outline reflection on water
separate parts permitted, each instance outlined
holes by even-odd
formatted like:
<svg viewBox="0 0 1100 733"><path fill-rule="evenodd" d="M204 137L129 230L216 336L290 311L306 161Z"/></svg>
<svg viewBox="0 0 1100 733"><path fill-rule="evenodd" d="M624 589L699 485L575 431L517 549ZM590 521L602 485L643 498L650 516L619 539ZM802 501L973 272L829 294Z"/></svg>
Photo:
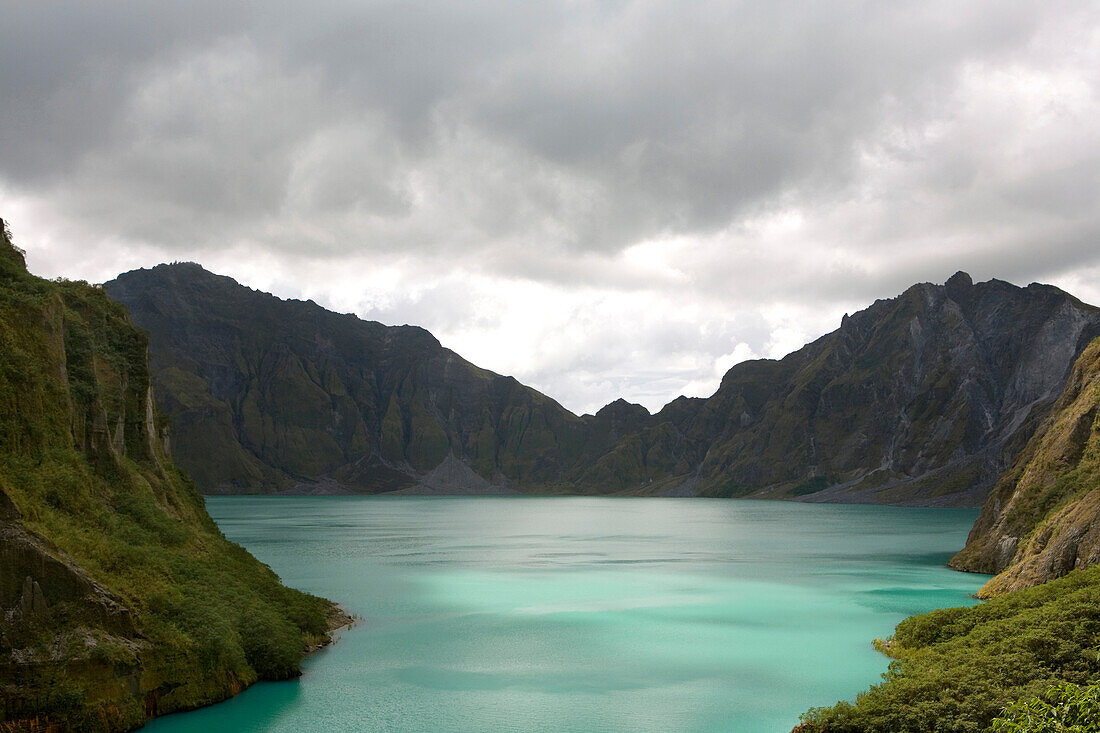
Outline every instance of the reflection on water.
<svg viewBox="0 0 1100 733"><path fill-rule="evenodd" d="M964 541L976 511L709 500L486 497L231 497L207 501L222 530L274 568L290 585L333 598L364 619L335 646L310 659L299 681L261 684L219 706L157 720L146 728L154 733L245 731L740 731L746 733L788 731L806 708L850 697L878 680L888 661L870 648L871 638L887 635L904 615L966 603L985 578L948 571L942 564Z"/></svg>

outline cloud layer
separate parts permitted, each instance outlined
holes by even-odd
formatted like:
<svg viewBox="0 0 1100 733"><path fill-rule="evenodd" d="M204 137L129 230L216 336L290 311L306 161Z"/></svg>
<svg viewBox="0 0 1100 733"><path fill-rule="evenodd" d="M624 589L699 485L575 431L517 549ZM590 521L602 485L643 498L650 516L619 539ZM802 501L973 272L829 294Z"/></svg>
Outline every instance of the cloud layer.
<svg viewBox="0 0 1100 733"><path fill-rule="evenodd" d="M1090 4L1049 6L1020 2L743 2L347 2L277 3L113 2L105 6L3 1L0 10L0 206L38 273L103 281L126 269L179 259L195 260L248 284L391 323L418 323L475 363L533 384L577 411L591 411L620 395L655 409L678 394L709 395L728 366L746 357L780 356L839 324L839 316L922 280L942 281L957 269L1018 282L1050 281L1100 303L1100 10Z"/></svg>

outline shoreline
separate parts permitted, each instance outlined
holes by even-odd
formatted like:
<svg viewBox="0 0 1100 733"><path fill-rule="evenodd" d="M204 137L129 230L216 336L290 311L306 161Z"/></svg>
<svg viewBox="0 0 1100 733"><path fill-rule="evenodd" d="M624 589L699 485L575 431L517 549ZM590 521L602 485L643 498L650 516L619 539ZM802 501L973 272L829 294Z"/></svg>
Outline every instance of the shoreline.
<svg viewBox="0 0 1100 733"><path fill-rule="evenodd" d="M346 610L342 604L330 601L331 605L327 620L329 625L324 635L319 641L307 644L303 657L313 654L335 643L338 639L334 636L338 631L353 628L361 619Z"/></svg>
<svg viewBox="0 0 1100 733"><path fill-rule="evenodd" d="M340 603L329 601L330 607L327 616L328 625L324 633L315 640L307 640L302 656L302 660L327 648L338 641L337 632L352 628L362 619L347 611ZM259 683L287 681L301 678L303 674L300 669L298 674L285 680L259 679L247 685L241 686L234 685L227 691L230 693L220 699L192 707L177 709L165 714L158 714L148 717L137 727L130 730L140 730L153 721L175 715L188 713L219 705L232 699Z"/></svg>

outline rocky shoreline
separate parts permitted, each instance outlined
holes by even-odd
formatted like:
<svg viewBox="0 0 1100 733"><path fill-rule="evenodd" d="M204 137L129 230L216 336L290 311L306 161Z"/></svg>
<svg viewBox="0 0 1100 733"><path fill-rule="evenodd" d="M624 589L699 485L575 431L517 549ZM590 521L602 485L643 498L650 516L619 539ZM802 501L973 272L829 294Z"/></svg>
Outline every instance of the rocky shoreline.
<svg viewBox="0 0 1100 733"><path fill-rule="evenodd" d="M336 632L353 627L360 619L354 615L349 613L339 604L333 603L327 618L328 626L326 634L315 641L307 644L305 653L308 655L321 650L333 644L337 639L333 636Z"/></svg>

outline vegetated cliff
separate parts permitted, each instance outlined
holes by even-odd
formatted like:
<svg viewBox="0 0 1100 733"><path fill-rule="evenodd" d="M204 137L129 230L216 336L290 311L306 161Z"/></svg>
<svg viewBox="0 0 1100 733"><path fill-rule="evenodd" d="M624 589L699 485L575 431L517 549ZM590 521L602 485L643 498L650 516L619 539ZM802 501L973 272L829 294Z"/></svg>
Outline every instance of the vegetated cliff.
<svg viewBox="0 0 1100 733"><path fill-rule="evenodd" d="M221 700L257 680L295 676L307 646L324 640L340 613L327 601L282 586L273 572L219 532L190 480L172 464L151 395L146 336L130 323L125 310L99 289L83 283L46 281L29 275L6 227L0 227L0 496L0 730L129 730L152 716Z"/></svg>
<svg viewBox="0 0 1100 733"><path fill-rule="evenodd" d="M989 496L963 550L950 563L958 569L997 574L979 593L985 597L1047 581L1100 561L1100 383L1100 338L1090 344L1076 363L1064 391L1049 416Z"/></svg>
<svg viewBox="0 0 1100 733"><path fill-rule="evenodd" d="M978 506L1061 392L1075 357L1100 330L1100 311L1051 286L1018 287L996 280L975 284L962 272L943 285L920 284L844 319L840 328L782 359L735 364L710 399L677 398L655 415L620 400L593 415L575 416L545 395L464 361L419 327L390 327L327 311L311 302L283 301L186 263L125 273L105 286L150 333L155 379L163 408L172 419L176 454L205 492L434 490L454 492L517 489L522 491L736 496L892 504Z"/></svg>

